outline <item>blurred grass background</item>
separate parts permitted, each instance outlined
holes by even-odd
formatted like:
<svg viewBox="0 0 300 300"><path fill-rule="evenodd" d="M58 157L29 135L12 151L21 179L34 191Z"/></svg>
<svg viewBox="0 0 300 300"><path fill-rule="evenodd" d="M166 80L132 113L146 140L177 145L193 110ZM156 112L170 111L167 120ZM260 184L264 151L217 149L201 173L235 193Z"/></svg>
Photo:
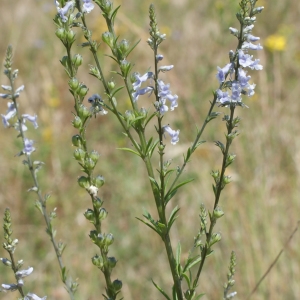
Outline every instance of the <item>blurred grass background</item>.
<svg viewBox="0 0 300 300"><path fill-rule="evenodd" d="M245 299L281 249L299 220L300 204L299 198L300 170L300 128L299 81L300 75L299 20L300 4L295 0L281 1L258 1L258 6L265 6L263 13L259 16L253 34L260 37L265 50L253 54L261 59L265 70L249 74L257 85L255 97L247 101L248 109L237 109L237 113L242 119L239 136L232 145L232 152L237 153L237 159L227 172L234 180L224 191L221 202L225 215L218 223L216 229L222 233L222 240L215 248L214 255L208 259L198 290L206 293L205 299L220 299L228 268L230 253L233 249L237 253L236 281L237 299ZM20 99L20 106L27 113L38 113L40 129L28 134L36 141L37 151L32 157L47 164L40 174L43 192L52 194L48 207L57 207L58 218L55 223L58 233L57 237L68 244L64 254L64 260L72 276L79 281L78 299L100 299L104 288L102 274L92 266L90 259L97 251L87 236L92 227L83 217L83 213L90 205L87 195L75 182L81 170L72 157L71 136L76 132L71 125L73 105L67 86L67 79L59 60L64 54L63 47L54 34L55 27L52 21L55 11L53 1L31 0L16 1L1 0L0 21L1 32L0 55L3 59L8 44L12 44L15 50L14 65L20 72L18 84L25 84L25 90ZM166 117L172 127L181 129L180 142L177 146L168 146L166 159L174 157L174 167L182 161L182 155L195 137L195 125L200 126L209 107L212 92L218 85L215 75L217 66L223 67L228 61L228 50L236 48L236 39L229 34L228 27L238 27L235 17L238 5L238 0L162 0L155 2L159 26L167 35L167 41L162 44L161 53L165 55L164 64L174 64L175 68L164 77L170 82L172 92L179 95L179 107ZM171 283L167 262L160 239L134 218L141 216L145 208L156 216L145 171L137 157L115 150L119 146L130 146L110 114L93 120L89 131L90 147L102 153L97 170L106 177L106 183L99 193L109 214L103 230L114 234L115 240L111 253L119 260L113 275L123 281L123 296L127 299L163 299L151 284L151 278L167 290ZM21 149L14 131L1 128L0 161L1 176L0 185L0 210L2 217L5 207L11 208L14 223L13 230L20 242L16 253L17 259L25 259L25 266L33 266L35 271L26 281L25 288L41 296L48 295L48 299L69 299L60 281L55 256L45 232L42 217L34 207L35 195L24 192L33 185L20 159L13 156ZM210 123L203 137L207 142L197 150L184 175L194 177L194 181L178 193L171 206L180 205L181 211L172 235L174 246L180 240L183 246L183 259L187 256L198 228L199 207L202 202L209 208L213 206L212 180L209 173L220 166L221 156L214 144L214 140L224 140L224 123L220 118ZM279 261L251 299L300 299L300 268L299 233L297 233ZM118 35L133 42L142 38L134 54L129 57L136 65L135 71L143 73L152 65L152 56L146 41L148 37L148 8L151 1L118 0L114 5L122 4L116 23ZM84 55L84 64L78 77L90 87L89 96L94 93L104 94L100 85L86 73L92 61L88 52L75 45L74 49ZM94 31L94 38L98 40L106 29L97 8L87 18ZM12 283L12 275L3 265L0 270L0 283ZM108 72L114 65L107 57L104 61L107 78L113 77ZM120 98L118 103L120 110L128 109L128 99ZM16 299L17 294L0 294L0 298ZM6 101L0 103L1 114L6 111ZM7 84L6 77L1 75L1 84ZM140 100L147 108L147 97ZM103 46L99 51L109 53ZM2 248L0 256L7 256ZM2 63L0 69L3 75Z"/></svg>

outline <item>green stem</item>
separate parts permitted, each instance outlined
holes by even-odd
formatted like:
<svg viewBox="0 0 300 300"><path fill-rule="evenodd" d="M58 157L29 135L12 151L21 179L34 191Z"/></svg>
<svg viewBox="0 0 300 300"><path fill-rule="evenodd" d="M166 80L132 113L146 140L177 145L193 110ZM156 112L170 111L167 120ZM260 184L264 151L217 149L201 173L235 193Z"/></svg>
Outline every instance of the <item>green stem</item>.
<svg viewBox="0 0 300 300"><path fill-rule="evenodd" d="M193 291L198 286L198 282L205 262L207 255L209 249L210 249L209 245L211 241L213 230L214 227L216 223L216 219L212 217L210 225L209 230L206 236L206 242L204 247L201 253L201 260L193 285ZM223 154L223 157L221 173L220 175L219 182L216 187L217 188L215 198L214 205L214 209L217 207L220 199L221 192L223 188L223 181L225 173L226 167L226 161L229 151L230 146L232 141L228 139L227 140L225 150ZM234 127L233 122L235 106L231 106L230 109L231 112L230 116L229 125L227 130L227 134L231 133Z"/></svg>

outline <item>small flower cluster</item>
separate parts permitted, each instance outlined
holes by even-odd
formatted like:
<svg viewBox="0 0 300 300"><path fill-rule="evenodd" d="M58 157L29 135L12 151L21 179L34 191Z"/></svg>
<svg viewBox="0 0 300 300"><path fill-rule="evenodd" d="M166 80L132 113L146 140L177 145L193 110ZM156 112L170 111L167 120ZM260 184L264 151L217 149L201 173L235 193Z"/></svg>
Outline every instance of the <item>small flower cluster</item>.
<svg viewBox="0 0 300 300"><path fill-rule="evenodd" d="M4 238L6 242L3 243L3 247L9 254L11 260L4 258L0 258L1 262L7 267L11 268L14 273L17 283L9 284L1 284L2 288L2 291L14 291L18 290L21 293L25 300L39 300L46 299L46 296L41 298L34 294L28 293L24 298L23 290L24 282L23 278L29 276L33 271L33 267L28 267L28 269L20 270L24 264L23 260L18 260L17 263L14 257L14 253L17 247L18 239L13 239L12 234L13 232L11 228L12 224L11 214L9 209L6 209L4 213L4 221L3 225L4 233Z"/></svg>
<svg viewBox="0 0 300 300"><path fill-rule="evenodd" d="M24 147L22 151L17 155L27 154L25 155L30 155L36 149L33 147L34 141L24 137L24 132L27 130L26 121L28 121L32 123L35 129L38 128L37 119L37 115L21 114L23 115L19 116L18 111L18 106L16 100L24 89L24 84L15 90L14 87L14 82L18 75L18 70L11 70L12 58L12 51L10 46L7 51L6 59L4 65L5 69L4 73L10 81L11 85L1 85L2 89L7 93L0 93L0 97L4 99L9 99L13 101L7 103L8 108L5 114L1 114L3 124L5 128L13 127L18 131L23 138L23 143Z"/></svg>
<svg viewBox="0 0 300 300"><path fill-rule="evenodd" d="M217 102L222 106L245 106L242 101L242 94L250 97L254 95L255 84L250 84L249 81L252 76L247 76L247 72L242 68L248 68L258 70L262 70L263 66L259 64L260 60L258 59L253 60L253 56L246 53L249 50L260 50L264 48L260 44L256 45L251 42L257 42L260 38L252 35L251 33L256 19L255 14L260 13L263 9L263 7L255 8L251 7L249 16L243 17L244 13L237 14L237 17L241 25L241 30L230 27L229 29L231 33L238 38L240 42L240 46L235 52L231 50L229 53L230 59L230 63L223 68L217 67L218 71L216 76L221 86L216 92ZM224 88L230 88L231 93L221 90ZM226 81L227 75L230 75L230 80ZM246 5L245 3L244 11L246 11ZM234 78L232 79L232 74L234 74Z"/></svg>
<svg viewBox="0 0 300 300"><path fill-rule="evenodd" d="M30 268L22 270L16 272L15 275L15 276L17 280L17 284L3 284L1 285L4 291L15 291L24 286L24 283L23 278L27 277L28 276L33 272L33 268L32 267L28 267ZM41 298L35 294L31 293L28 293L24 298L24 300L46 300L48 296L44 296L43 298ZM0 258L4 265L8 266L12 264L11 263L8 259L2 258Z"/></svg>
<svg viewBox="0 0 300 300"><path fill-rule="evenodd" d="M61 5L59 1L55 1L56 6L58 14L62 22L65 23L68 21L68 18L73 11L74 8L76 3L75 2L74 0L70 0L69 2L68 0L62 8ZM94 5L91 0L83 0L82 11L84 13L89 13L94 9Z"/></svg>
<svg viewBox="0 0 300 300"><path fill-rule="evenodd" d="M148 72L141 76L141 75L137 73L133 74L133 84L132 84L134 92L131 94L135 103L138 100L139 96L154 92L157 96L157 100L154 105L160 117L164 116L164 115L168 110L169 112L169 108L166 104L167 99L170 104L170 111L173 111L178 105L178 101L177 103L178 96L171 93L170 88L170 84L166 84L160 79L156 79L156 83L157 91L154 86L150 85L144 88L141 88L142 83L147 81L149 79L155 80L155 76L152 72ZM170 135L172 144L176 144L179 140L179 130L176 131L171 129L170 125L166 125L162 127L165 133L166 132ZM175 66L170 65L168 66L162 66L158 68L158 72L164 72L169 71ZM163 60L163 55L158 54L160 55L156 55L156 62Z"/></svg>

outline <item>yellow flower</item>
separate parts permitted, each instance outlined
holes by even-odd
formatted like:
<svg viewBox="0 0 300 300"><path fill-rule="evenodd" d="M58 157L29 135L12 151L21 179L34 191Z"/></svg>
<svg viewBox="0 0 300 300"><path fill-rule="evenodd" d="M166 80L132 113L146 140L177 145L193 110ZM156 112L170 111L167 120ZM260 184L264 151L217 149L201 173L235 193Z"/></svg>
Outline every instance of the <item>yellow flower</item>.
<svg viewBox="0 0 300 300"><path fill-rule="evenodd" d="M284 51L286 48L286 39L283 35L276 34L268 36L265 42L265 44L266 48L270 51Z"/></svg>

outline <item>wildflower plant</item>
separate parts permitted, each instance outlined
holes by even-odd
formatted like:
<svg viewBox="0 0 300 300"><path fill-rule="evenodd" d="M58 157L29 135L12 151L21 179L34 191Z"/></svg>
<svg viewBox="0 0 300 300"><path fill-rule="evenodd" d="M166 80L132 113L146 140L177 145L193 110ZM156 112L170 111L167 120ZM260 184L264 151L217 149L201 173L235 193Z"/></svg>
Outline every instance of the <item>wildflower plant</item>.
<svg viewBox="0 0 300 300"><path fill-rule="evenodd" d="M33 272L33 268L29 267L26 269L20 269L24 266L24 261L20 260L16 261L15 253L18 243L18 239L14 239L12 236L13 231L12 230L12 221L10 211L9 209L6 209L4 213L3 225L5 242L3 243L3 247L7 252L10 258L0 258L0 259L5 266L9 268L13 271L15 277L16 283L7 284L3 283L1 292L14 291L18 291L24 300L45 300L47 297L40 298L35 294L29 292L25 296L24 287L24 278L28 276Z"/></svg>
<svg viewBox="0 0 300 300"><path fill-rule="evenodd" d="M260 37L252 36L256 15L262 11L263 7L256 7L257 0L240 0L240 10L236 15L240 25L238 29L230 27L230 31L237 39L236 49L229 51L229 61L223 68L217 67L218 88L214 91L208 112L190 147L186 151L180 166L172 167L171 160L166 159L165 152L168 147L175 147L179 142L180 130L164 121L167 114L176 114L177 109L181 104L175 90L163 80L161 74L171 72L176 66L163 64L164 57L160 52L160 46L166 39L166 35L160 32L157 21L154 6L150 5L149 12L150 24L148 44L152 51L153 66L147 70L137 71L135 64L129 57L139 42L131 43L117 35L114 24L120 7L114 8L111 0L69 0L56 0L57 13L54 19L56 27L56 35L65 47L65 54L60 61L68 77L69 90L74 100L73 120L72 124L77 132L72 137L72 143L75 148L73 155L83 172L77 179L79 186L85 190L90 200L91 208L87 208L83 215L94 226L89 235L92 243L96 245L98 253L90 260L103 273L106 286L104 299L118 299L121 295L123 282L117 278L113 272L117 265L117 259L109 254L114 242L114 234L104 232L102 226L108 215L100 192L105 180L96 167L101 155L95 150L91 150L87 134L92 117L116 118L124 134L133 147L119 149L138 156L145 167L153 198L148 200L154 203L156 210L155 216L146 211L142 217L136 218L161 237L162 245L167 255L173 286L165 288L153 281L154 285L165 299L189 300L202 298L203 293L200 279L206 260L213 252L214 245L221 240L221 234L215 230L216 222L225 214L220 205L222 190L231 182L231 178L226 172L227 167L234 162L236 155L230 152L230 147L234 139L239 135L238 128L241 119L234 114L237 107L247 108L242 97L252 97L255 92L255 84L250 82L251 76L247 74L248 70L262 70L260 62L249 53L262 49L258 41ZM205 142L202 137L208 123L221 115L216 109L224 109L223 120L226 126L225 141L216 141L215 145L220 149L222 157L221 169L210 171L214 182L212 197L213 207L210 211L201 203L199 214L199 228L189 248L193 248L185 261L180 255L184 249L179 242L175 247L170 235L174 224L179 215L180 208L175 204L177 192L194 179L181 180L181 177L195 150ZM44 216L49 234L59 261L64 247L55 243L51 221L56 215L54 210L48 217L44 206L48 197L42 198L35 174L42 165L42 162L31 162L30 155L34 151L33 142L25 138L23 125L25 121L30 121L36 127L36 116L23 115L19 117L15 99L21 90L1 86L11 93L1 94L2 98L14 99L3 118L4 127L11 126L9 121L17 114L18 118L15 128L19 131L25 147L20 154L26 155L27 159L25 163L31 171L35 184L32 190L39 195L37 206ZM103 45L94 38L87 21L89 13L98 6L107 26L107 31L102 34L102 41L111 49L107 57L115 62L113 73L122 79L122 85L118 86L110 74L105 74L99 58L99 49ZM82 31L85 39L81 46L91 52L94 62L90 67L89 73L99 81L99 89L88 96L89 87L80 81L79 69L83 62L83 58L74 47L76 36L75 30ZM228 291L234 286L236 258L233 251L230 260L229 271L224 289L223 299L232 299L237 293ZM68 283L65 276L65 267L60 263L63 281L72 299L77 286L74 282ZM131 106L129 110L123 111L117 106L122 92L128 96ZM153 122L156 134L151 136ZM167 208L172 205L171 213L167 213Z"/></svg>
<svg viewBox="0 0 300 300"><path fill-rule="evenodd" d="M7 104L8 108L6 114L1 114L3 124L5 128L13 128L18 132L18 136L16 136L22 140L23 149L16 154L16 156L24 156L23 164L27 167L32 179L33 185L28 191L36 194L38 198L35 203L36 208L40 211L44 218L46 226L46 231L50 238L52 244L55 251L59 266L62 280L69 294L71 299L74 299L74 294L76 291L78 284L69 277L67 277L67 270L62 259L62 254L66 246L64 243L55 241L56 230L53 227L52 221L56 218L56 208L49 213L47 210L47 202L51 195L47 194L43 196L38 179L38 173L45 163L37 160L33 160L31 154L37 150L34 146L35 142L27 137L27 130L26 121L31 123L36 130L38 128L37 115L21 114L18 100L21 92L24 90L24 85L18 88L15 87L15 82L18 75L18 69L13 70L12 67L13 59L12 61L13 54L12 47L9 46L6 53L4 66L5 68L4 73L9 80L10 85L2 85L1 87L5 90L5 94L0 94L0 97L9 100ZM14 290L18 289L23 297L24 296L20 288L11 289L9 290ZM10 214L6 211L8 219L10 219ZM19 269L14 266L14 270Z"/></svg>

